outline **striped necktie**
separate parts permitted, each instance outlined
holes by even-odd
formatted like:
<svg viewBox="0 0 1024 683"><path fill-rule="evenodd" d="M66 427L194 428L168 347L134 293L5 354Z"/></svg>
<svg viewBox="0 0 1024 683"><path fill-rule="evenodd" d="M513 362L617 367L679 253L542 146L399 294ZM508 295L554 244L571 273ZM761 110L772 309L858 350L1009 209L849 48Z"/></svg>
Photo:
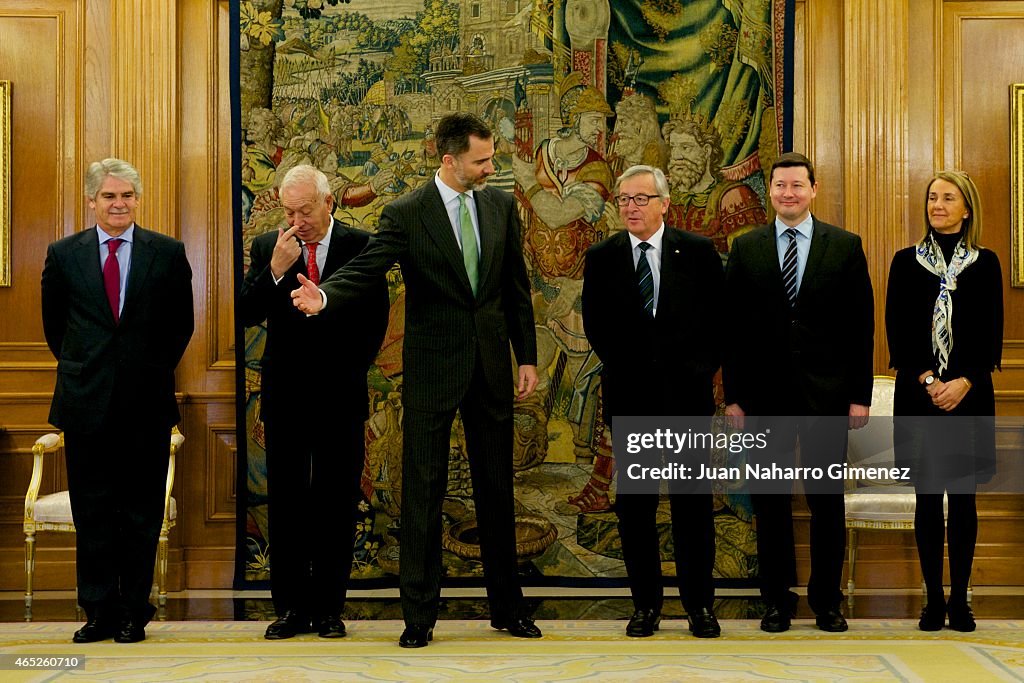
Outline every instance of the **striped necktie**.
<svg viewBox="0 0 1024 683"><path fill-rule="evenodd" d="M798 292L797 271L798 260L797 245L797 230L790 228L783 233L790 239L784 255L782 271L783 282L785 287L788 299L791 307L795 307Z"/></svg>
<svg viewBox="0 0 1024 683"><path fill-rule="evenodd" d="M646 256L647 251L652 245L646 242L641 242L637 245L641 252L636 267L636 277L639 288L644 309L649 317L654 317L654 287L653 274L648 260Z"/></svg>

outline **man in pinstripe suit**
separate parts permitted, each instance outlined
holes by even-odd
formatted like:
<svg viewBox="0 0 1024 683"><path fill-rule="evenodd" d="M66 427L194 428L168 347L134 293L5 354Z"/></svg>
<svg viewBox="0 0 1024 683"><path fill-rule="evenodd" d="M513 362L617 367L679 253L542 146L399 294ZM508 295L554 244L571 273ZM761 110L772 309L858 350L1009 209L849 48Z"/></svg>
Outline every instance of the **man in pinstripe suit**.
<svg viewBox="0 0 1024 683"><path fill-rule="evenodd" d="M513 394L521 401L534 391L537 381L534 321L515 201L510 194L486 186L486 179L494 173L492 132L480 118L465 112L443 116L435 131L441 166L434 179L383 208L377 233L361 254L317 286L301 275L292 302L303 312L328 314L351 307L369 292L375 279L399 262L406 289L406 325L404 342L403 499L400 582L405 629L399 642L402 647L426 647L438 614L442 566L440 548L441 508L446 488L450 432L456 410L460 410L466 434L492 626L518 637L540 638L541 632L524 612L516 568L512 480ZM512 366L509 343L518 363L518 384L511 388Z"/></svg>

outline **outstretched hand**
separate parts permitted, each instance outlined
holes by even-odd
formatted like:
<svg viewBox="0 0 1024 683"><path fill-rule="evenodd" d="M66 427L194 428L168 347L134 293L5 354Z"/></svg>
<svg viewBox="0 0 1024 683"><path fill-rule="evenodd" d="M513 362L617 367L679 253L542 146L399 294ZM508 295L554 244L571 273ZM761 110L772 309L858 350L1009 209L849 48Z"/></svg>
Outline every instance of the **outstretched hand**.
<svg viewBox="0 0 1024 683"><path fill-rule="evenodd" d="M323 298L319 289L311 280L300 273L296 275L301 286L291 292L292 304L302 312L310 315L314 315L320 312L323 307Z"/></svg>

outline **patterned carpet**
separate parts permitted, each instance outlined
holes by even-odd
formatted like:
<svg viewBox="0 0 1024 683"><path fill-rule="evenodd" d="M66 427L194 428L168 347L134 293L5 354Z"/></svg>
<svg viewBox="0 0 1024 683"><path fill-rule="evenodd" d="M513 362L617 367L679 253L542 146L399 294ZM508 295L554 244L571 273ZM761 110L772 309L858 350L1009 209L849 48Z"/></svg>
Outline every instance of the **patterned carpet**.
<svg viewBox="0 0 1024 683"><path fill-rule="evenodd" d="M774 636L760 632L757 620L723 620L723 638L706 642L689 637L684 621L664 620L660 633L649 639L626 638L622 621L542 621L545 638L535 641L518 640L491 629L486 621L440 621L432 645L420 650L402 650L395 643L403 625L397 621L350 621L348 638L326 642L311 635L271 643L262 638L265 622L153 622L143 644L121 645L110 642L74 646L69 640L75 626L68 623L0 623L0 681L277 681L292 683L310 681L703 681L1024 681L1024 621L982 620L976 633L962 634L946 630L931 634L919 632L913 620L851 620L850 632L830 635L817 630L811 620L796 620L792 631ZM82 669L29 671L15 666L15 655L82 656L86 662Z"/></svg>

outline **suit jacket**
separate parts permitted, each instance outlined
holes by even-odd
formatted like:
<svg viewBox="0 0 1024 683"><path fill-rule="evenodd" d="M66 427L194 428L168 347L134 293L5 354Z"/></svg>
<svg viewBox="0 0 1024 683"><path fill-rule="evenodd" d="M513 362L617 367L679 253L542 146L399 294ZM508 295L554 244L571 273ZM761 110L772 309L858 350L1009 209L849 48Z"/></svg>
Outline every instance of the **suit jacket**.
<svg viewBox="0 0 1024 683"><path fill-rule="evenodd" d="M951 415L994 416L995 404L991 372L1000 365L1003 336L1002 280L1000 265L995 252L981 248L978 260L958 276L956 289L951 292L953 307L953 343L948 366L943 374L944 379L967 377L974 385ZM933 308L939 291L939 279L916 261L916 246L897 251L890 267L885 316L891 366L897 370L895 405L895 415L941 415L947 413L936 408L918 381L921 374L937 367L931 344Z"/></svg>
<svg viewBox="0 0 1024 683"><path fill-rule="evenodd" d="M455 234L434 180L384 206L377 232L361 255L320 283L327 296L327 313L351 305L367 294L374 280L398 261L406 288L405 336L403 342L404 385L403 404L417 410L438 411L453 409L468 391L478 360L482 367L486 388L487 409L495 416L511 415L513 394L510 343L520 364L537 364L533 313L521 243L521 231L515 201L509 193L490 187L474 192L480 231L480 255L477 296L473 295Z"/></svg>
<svg viewBox="0 0 1024 683"><path fill-rule="evenodd" d="M91 228L50 244L42 274L42 317L46 341L58 362L56 384L49 417L50 423L64 430L95 433L116 400L116 408L126 421L168 428L181 419L174 394L174 371L194 330L191 272L182 242L135 225L130 268L119 323L115 323L104 289L97 232Z"/></svg>
<svg viewBox="0 0 1024 683"><path fill-rule="evenodd" d="M870 405L873 373L874 308L872 288L860 237L815 218L809 253L795 308L790 306L782 278L774 224L761 226L733 241L726 270L726 298L729 326L723 375L727 403L738 403L748 415L847 415L850 403Z"/></svg>
<svg viewBox="0 0 1024 683"><path fill-rule="evenodd" d="M327 417L340 415L365 420L368 415L367 371L380 347L388 324L389 300L386 278L382 274L375 279L367 295L354 304L344 316L306 316L293 306L290 294L297 285L296 274L308 275L305 258L300 257L286 272L278 285L274 281L269 264L279 232L274 230L255 237L250 250L250 266L242 285L237 315L244 326L253 326L267 320L267 337L262 359L261 417L268 423L280 419L282 425L310 403L323 407ZM370 234L334 221L322 278L327 277L360 253L369 241Z"/></svg>
<svg viewBox="0 0 1024 683"><path fill-rule="evenodd" d="M918 378L927 370L938 371L931 345L933 310L939 291L939 279L916 261L916 247L909 247L895 253L890 269L885 315L891 367L897 370L894 403L896 464L909 466L916 476L923 471L938 477L938 481L953 480L973 470L978 482L988 481L996 471L995 406L992 370L1000 366L1003 337L1002 275L998 258L994 252L981 248L977 261L958 275L955 289L950 292L953 307L952 326L953 343L947 367L940 378L947 381L960 377L967 377L973 385L955 409L947 412L935 407ZM932 422L919 417L957 416L960 420L948 422L937 443L928 437L928 432L937 433ZM942 492L929 483L921 490ZM979 420L964 420L968 416L978 416Z"/></svg>
<svg viewBox="0 0 1024 683"><path fill-rule="evenodd" d="M663 235L657 315L653 319L645 313L636 279L629 234L625 230L587 249L582 299L584 328L592 347L602 361L602 391L605 419L610 420L613 415L712 415L715 409L713 379L721 360L723 306L718 296L724 289L724 276L720 257L709 239L667 227Z"/></svg>

